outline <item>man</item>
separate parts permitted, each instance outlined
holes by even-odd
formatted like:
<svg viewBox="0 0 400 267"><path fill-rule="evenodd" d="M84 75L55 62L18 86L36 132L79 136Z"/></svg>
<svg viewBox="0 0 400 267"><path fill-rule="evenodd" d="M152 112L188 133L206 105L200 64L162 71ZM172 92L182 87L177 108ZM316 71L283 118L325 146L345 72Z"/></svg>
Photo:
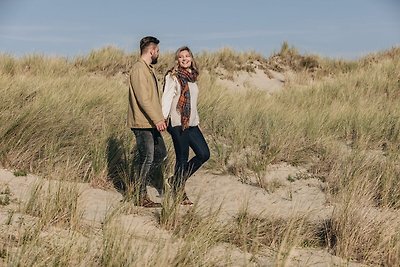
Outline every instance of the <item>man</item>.
<svg viewBox="0 0 400 267"><path fill-rule="evenodd" d="M138 153L138 171L134 177L135 187L135 204L144 207L161 207L161 203L156 203L150 200L147 193L146 185L151 182L160 193L163 187L162 166L167 154L164 142L160 132L166 130L166 124L162 113L161 102L162 91L158 87L157 80L152 65L157 63L159 52L159 40L153 36L148 36L141 39L140 44L140 58L133 66L130 73L129 86L129 105L127 123L128 127L131 128L136 138Z"/></svg>

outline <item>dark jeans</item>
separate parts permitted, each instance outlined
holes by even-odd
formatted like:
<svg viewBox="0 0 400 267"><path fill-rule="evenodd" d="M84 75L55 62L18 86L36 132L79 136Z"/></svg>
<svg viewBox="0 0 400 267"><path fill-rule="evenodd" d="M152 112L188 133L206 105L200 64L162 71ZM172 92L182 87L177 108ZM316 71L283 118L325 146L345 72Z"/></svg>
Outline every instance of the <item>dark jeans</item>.
<svg viewBox="0 0 400 267"><path fill-rule="evenodd" d="M154 186L159 193L163 188L163 183L164 183L162 167L167 155L165 144L160 132L155 129L143 129L133 128L132 130L136 138L137 149L137 153L135 161L136 169L136 175L134 175L134 181L135 185L139 185L139 189L138 193L144 197L147 193L146 185L149 183Z"/></svg>
<svg viewBox="0 0 400 267"><path fill-rule="evenodd" d="M175 171L174 178L172 186L176 190L183 188L188 178L192 175L209 159L210 155L209 148L198 126L190 127L182 132L182 126L177 126L173 127L169 125L167 130L171 135L174 146L176 158ZM195 155L190 161L188 161L189 153L189 146L194 151Z"/></svg>

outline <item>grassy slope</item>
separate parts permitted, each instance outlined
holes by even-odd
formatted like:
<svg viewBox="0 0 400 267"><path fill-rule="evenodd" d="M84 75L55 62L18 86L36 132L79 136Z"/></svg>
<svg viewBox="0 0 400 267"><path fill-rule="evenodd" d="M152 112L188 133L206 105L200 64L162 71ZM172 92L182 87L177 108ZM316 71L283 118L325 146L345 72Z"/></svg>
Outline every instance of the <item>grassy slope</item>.
<svg viewBox="0 0 400 267"><path fill-rule="evenodd" d="M209 73L203 72L200 82L201 92L200 105L201 124L212 149L212 158L207 167L239 175L246 183L246 174L255 175L262 172L268 164L281 161L306 166L311 174L328 182L328 189L335 202L336 208L331 221L329 235L336 240L334 244L328 244L341 256L373 263L390 264L399 262L399 226L395 225L382 230L376 220L362 225L361 207L368 205L382 209L397 209L400 205L400 190L397 185L400 174L399 159L400 139L400 86L398 73L400 73L400 49L394 49L353 62L324 59L313 56L301 57L293 48L283 47L279 53L267 59L253 53L236 53L230 50L198 55L198 63ZM73 179L88 181L106 181L111 174L126 175L127 163L121 164L121 159L129 159L134 140L125 125L127 87L124 74L130 66L132 56L111 48L95 51L86 57L70 60L32 56L17 59L6 55L0 57L0 160L3 165L63 179ZM251 70L252 62L257 60L266 68L295 70L296 74L283 91L272 96L256 90L239 93L233 93L216 85L213 69L224 66L230 71ZM164 73L172 59L172 55L168 54L163 56L158 68L160 74ZM360 250L360 244L372 244ZM356 227L348 229L349 224Z"/></svg>

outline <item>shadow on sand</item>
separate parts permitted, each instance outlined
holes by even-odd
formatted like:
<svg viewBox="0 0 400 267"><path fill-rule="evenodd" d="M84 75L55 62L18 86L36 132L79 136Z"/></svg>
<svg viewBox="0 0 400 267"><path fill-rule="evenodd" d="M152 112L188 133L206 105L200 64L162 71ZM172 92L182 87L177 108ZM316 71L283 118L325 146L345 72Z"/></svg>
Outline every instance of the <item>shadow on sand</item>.
<svg viewBox="0 0 400 267"><path fill-rule="evenodd" d="M132 181L131 178L134 173L134 166L132 158L126 150L122 140L114 136L110 136L107 141L107 163L108 177L112 182L114 186L119 192L125 196L127 192L129 186Z"/></svg>

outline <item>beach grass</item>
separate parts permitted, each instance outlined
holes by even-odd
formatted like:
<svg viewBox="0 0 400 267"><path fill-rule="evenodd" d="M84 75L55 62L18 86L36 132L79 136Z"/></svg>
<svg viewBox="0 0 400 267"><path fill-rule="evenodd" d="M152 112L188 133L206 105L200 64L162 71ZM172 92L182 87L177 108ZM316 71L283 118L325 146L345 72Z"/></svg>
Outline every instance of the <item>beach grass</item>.
<svg viewBox="0 0 400 267"><path fill-rule="evenodd" d="M199 82L200 92L199 101L200 125L210 146L212 156L205 168L218 172L237 175L243 183L249 182L249 176L261 175L269 165L284 162L294 166L303 166L310 175L326 184L326 191L334 210L329 220L311 225L306 215L290 219L253 217L244 210L236 220L222 225L217 221L218 213L190 212L182 215L173 204L166 204L158 219L159 227L171 235L171 239L158 242L135 243L136 236L127 237L112 218L97 231L88 231L81 227L82 221L76 208L79 191L74 184L84 182L111 190L116 179L122 181L129 180L130 168L135 143L132 133L125 125L127 106L127 73L138 54L107 47L73 59L40 55L28 55L19 58L5 54L0 55L0 161L2 166L66 183L49 186L39 182L30 194L30 198L18 212L38 219L31 227L20 227L14 236L0 234L0 259L12 266L35 265L125 266L135 264L150 266L215 266L218 261L209 254L220 243L231 245L254 256L267 249L274 250L274 264L284 266L292 249L301 246L324 248L344 259L374 265L395 266L400 264L400 225L397 216L400 205L400 190L398 186L400 177L400 48L395 48L351 61L324 58L313 55L300 55L295 48L284 43L280 51L266 58L254 52L239 53L227 48L214 52L203 52L196 55L201 73ZM238 71L251 72L260 65L267 69L291 72L290 78L280 92L269 94L255 88L238 92L217 84L218 74L214 70L221 68L231 74ZM173 63L173 53L161 54L157 72L161 84L166 71ZM62 230L57 235L46 234L52 226ZM170 138L165 134L170 158L173 158ZM271 185L258 184L265 189L272 190ZM175 253L165 253L171 246L175 248ZM58 238L65 238L68 242L57 243ZM2 200L10 196L1 191Z"/></svg>

